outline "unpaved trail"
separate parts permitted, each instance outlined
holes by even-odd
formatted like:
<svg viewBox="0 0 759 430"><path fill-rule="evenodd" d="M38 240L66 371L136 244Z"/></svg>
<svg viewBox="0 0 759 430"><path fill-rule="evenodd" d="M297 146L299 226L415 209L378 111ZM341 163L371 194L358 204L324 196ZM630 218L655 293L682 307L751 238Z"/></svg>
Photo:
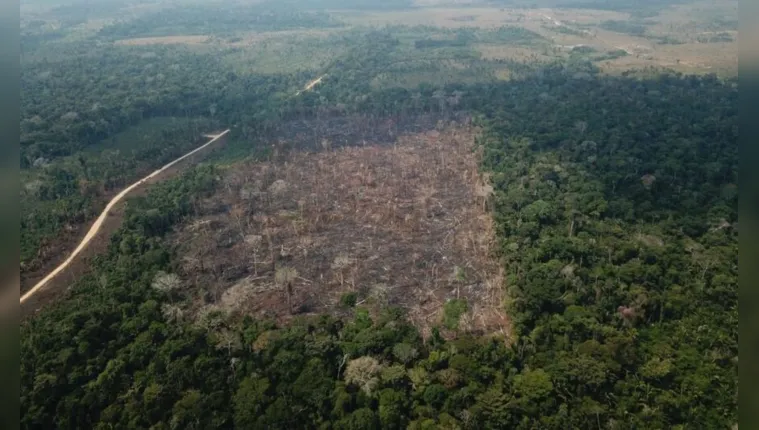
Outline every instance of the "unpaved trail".
<svg viewBox="0 0 759 430"><path fill-rule="evenodd" d="M174 160L157 170L127 187L109 201L106 206L77 247L74 250L67 259L20 297L21 305L43 287L57 275L69 266L76 256L84 250L97 235L113 207L123 199L128 194L136 188L183 160L209 146L228 133L231 129L228 129L213 137L211 140L195 149Z"/></svg>
<svg viewBox="0 0 759 430"><path fill-rule="evenodd" d="M316 85L320 83L326 75L327 74L325 74L311 81L306 85L304 86L303 90L300 90L295 94L296 96L305 91L307 91L311 89Z"/></svg>

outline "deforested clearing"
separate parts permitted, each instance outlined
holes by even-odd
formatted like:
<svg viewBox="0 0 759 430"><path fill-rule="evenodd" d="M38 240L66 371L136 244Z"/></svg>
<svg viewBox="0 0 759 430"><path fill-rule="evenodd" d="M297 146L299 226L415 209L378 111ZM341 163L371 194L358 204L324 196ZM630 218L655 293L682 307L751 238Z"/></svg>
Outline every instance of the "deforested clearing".
<svg viewBox="0 0 759 430"><path fill-rule="evenodd" d="M296 152L265 162L244 162L229 168L218 194L202 203L201 216L186 223L173 235L183 263L180 272L185 282L189 314L197 316L217 310L230 315L248 315L286 321L297 315L325 312L344 313L356 304L374 311L386 306L401 306L425 336L430 334L431 327L442 325L445 331L509 335L509 323L504 311L503 272L494 254L494 229L487 202L492 188L478 170L479 153L475 149L475 129L469 125L453 124L426 132L402 135L393 144L352 146L335 149L325 139L319 152Z"/></svg>

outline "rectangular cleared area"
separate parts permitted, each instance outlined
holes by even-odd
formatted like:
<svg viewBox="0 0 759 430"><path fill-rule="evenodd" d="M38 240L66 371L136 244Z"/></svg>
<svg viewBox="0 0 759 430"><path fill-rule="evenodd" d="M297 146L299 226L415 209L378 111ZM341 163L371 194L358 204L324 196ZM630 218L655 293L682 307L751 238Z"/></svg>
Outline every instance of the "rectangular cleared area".
<svg viewBox="0 0 759 430"><path fill-rule="evenodd" d="M242 163L231 167L223 179L222 190L214 198L203 203L205 215L186 224L175 237L183 262L181 277L194 287L192 314L199 320L213 311L286 320L296 315L328 311L341 313L355 303L375 310L387 305L403 307L425 336L433 326L440 326L444 332L453 330L483 333L508 333L509 322L503 312L503 275L494 254L492 221L487 205L491 188L477 170L478 156L474 143L475 130L469 126L455 124L422 133L401 135L393 145L366 145L332 149L329 141L322 141L323 150L314 153L294 152L275 161Z"/></svg>

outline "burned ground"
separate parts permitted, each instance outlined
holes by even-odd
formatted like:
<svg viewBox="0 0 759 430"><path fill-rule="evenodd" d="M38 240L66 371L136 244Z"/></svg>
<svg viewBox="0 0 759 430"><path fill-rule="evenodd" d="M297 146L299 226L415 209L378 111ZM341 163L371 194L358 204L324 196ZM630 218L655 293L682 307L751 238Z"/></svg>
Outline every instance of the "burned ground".
<svg viewBox="0 0 759 430"><path fill-rule="evenodd" d="M392 304L406 309L412 321L426 334L444 319L444 303L453 300L466 301L468 310L459 318L458 329L477 332L508 332L508 322L503 313L502 278L497 260L493 256L493 225L486 206L490 187L477 171L478 154L474 149L474 128L456 124L435 130L401 135L391 144L372 144L332 148L326 139L321 152L293 152L275 161L242 163L231 167L224 177L219 193L203 203L202 215L183 225L173 236L183 264L178 270L188 300L183 313L199 320L213 311L286 320L295 315L322 312L345 312L345 305L353 300L373 310Z"/></svg>

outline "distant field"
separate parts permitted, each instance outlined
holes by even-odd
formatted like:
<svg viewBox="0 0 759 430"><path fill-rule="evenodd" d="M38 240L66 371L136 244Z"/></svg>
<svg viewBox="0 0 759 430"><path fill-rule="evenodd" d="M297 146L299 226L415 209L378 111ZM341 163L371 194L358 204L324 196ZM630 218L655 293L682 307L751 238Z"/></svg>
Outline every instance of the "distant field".
<svg viewBox="0 0 759 430"><path fill-rule="evenodd" d="M253 31L240 33L236 36L223 40L224 43L234 46L244 46L265 41L278 39L285 40L292 42L301 38L314 38L321 39L344 30L340 29L329 28L327 29L304 29L292 30L270 31Z"/></svg>
<svg viewBox="0 0 759 430"><path fill-rule="evenodd" d="M481 7L467 1L419 0L415 9L391 10L330 10L314 22L309 15L295 15L280 28L271 30L264 25L217 27L204 24L210 32L192 33L192 20L199 20L197 13L188 15L186 24L172 27L179 34L155 35L135 34L129 37L132 27L124 27L122 33L112 31L116 46L184 45L199 49L217 50L220 57L236 73L278 74L304 70L317 71L347 54L360 33L373 28L403 25L391 32L401 43L392 56L393 61L405 63L404 70L384 71L371 80L373 87L393 85L408 87L423 82L469 82L492 78L505 79L513 73L503 62L533 63L575 58L591 61L608 73L619 73L632 69L667 68L686 73L715 73L725 76L736 75L738 62L737 1L704 0L662 9L652 16L617 11L575 8ZM61 42L78 40L89 37L113 24L113 19L94 15L86 21L62 30ZM165 7L147 4L123 9L124 14L136 20L135 28L139 29L156 20L157 13L167 14ZM538 39L521 41L512 34L510 39L493 33L503 28L528 30ZM475 35L462 43L457 32L468 31ZM62 24L52 19L44 25L54 29ZM434 70L426 65L431 61L444 65ZM45 12L38 12L33 18L48 19ZM414 44L437 40L424 48ZM319 27L319 19L330 25ZM592 52L576 52L578 47Z"/></svg>
<svg viewBox="0 0 759 430"><path fill-rule="evenodd" d="M641 20L632 18L628 13L603 10L581 9L542 9L432 7L406 11L331 11L335 15L350 25L367 26L402 25L413 26L429 26L444 29L478 28L485 29L506 26L518 26L534 32L545 38L549 46L537 45L526 47L511 43L475 44L471 46L482 54L483 59L527 61L547 61L569 57L573 48L587 45L599 54L588 57L608 73L618 73L626 70L653 67L667 68L686 73L716 73L722 75L733 75L737 73L738 53L738 33L732 27L737 21L737 2L729 1L722 4L711 0L666 9L659 15ZM617 58L605 58L609 53L623 51L628 55Z"/></svg>
<svg viewBox="0 0 759 430"><path fill-rule="evenodd" d="M738 54L738 43L711 44L692 43L677 45L657 45L648 52L644 51L635 55L602 62L600 65L603 71L618 72L635 68L640 68L651 65L664 67L685 73L713 73L724 76L737 74Z"/></svg>
<svg viewBox="0 0 759 430"><path fill-rule="evenodd" d="M626 14L610 11L602 11L582 9L524 9L502 8L448 8L423 8L406 11L376 11L368 12L346 11L332 11L333 14L349 24L358 25L386 25L390 24L411 25L427 25L446 28L455 28L470 27L491 28L506 25L520 25L531 29L540 28L540 24L554 23L554 19L569 21L575 24L588 24L599 23L605 20L626 19Z"/></svg>
<svg viewBox="0 0 759 430"><path fill-rule="evenodd" d="M185 36L172 36L150 37L145 37L125 39L119 40L114 43L117 45L130 45L134 46L139 45L166 44L193 44L206 43L211 37L204 35L187 35Z"/></svg>
<svg viewBox="0 0 759 430"><path fill-rule="evenodd" d="M335 37L330 37L330 32L326 31L305 30L303 31L271 32L253 32L247 33L221 41L221 45L227 49L223 61L234 71L241 74L250 73L272 74L287 73L302 70L316 70L324 66L347 51L349 46L348 41Z"/></svg>

